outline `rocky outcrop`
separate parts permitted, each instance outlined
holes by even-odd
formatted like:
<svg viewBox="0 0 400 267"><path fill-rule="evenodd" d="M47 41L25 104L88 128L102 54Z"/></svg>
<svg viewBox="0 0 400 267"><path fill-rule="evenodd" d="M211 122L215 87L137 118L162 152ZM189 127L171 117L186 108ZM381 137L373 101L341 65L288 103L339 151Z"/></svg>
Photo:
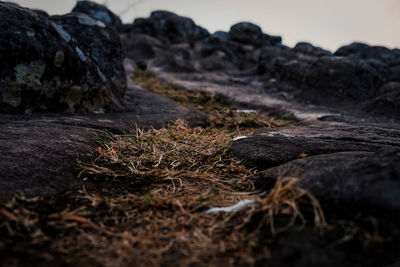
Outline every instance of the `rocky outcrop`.
<svg viewBox="0 0 400 267"><path fill-rule="evenodd" d="M8 62L0 67L0 113L63 112L101 112L114 110L119 106L126 88L124 71L122 67L122 56L118 38L113 30L105 26L102 22L81 14L73 14L52 19L16 5L5 3L0 3L1 27L0 54L2 62Z"/></svg>
<svg viewBox="0 0 400 267"><path fill-rule="evenodd" d="M120 99L124 97L126 86L126 80L123 62L124 55L123 55L119 36L117 31L109 27L105 27L101 22L83 13L74 12L69 14L61 16L53 16L52 20L56 23L61 26L70 34L76 38L80 47L91 59L98 67L100 71L105 77L113 95Z"/></svg>
<svg viewBox="0 0 400 267"><path fill-rule="evenodd" d="M122 27L122 23L121 19L107 8L104 6L91 1L78 1L76 5L73 9L72 12L77 12L86 14L95 19L101 21L106 25L114 28L119 29Z"/></svg>
<svg viewBox="0 0 400 267"><path fill-rule="evenodd" d="M192 45L196 42L202 40L210 35L207 30L195 24L193 20L189 18L180 16L168 11L153 11L149 18L138 18L130 25L126 25L123 32L135 34L146 34L159 39L170 44L176 44L187 43Z"/></svg>

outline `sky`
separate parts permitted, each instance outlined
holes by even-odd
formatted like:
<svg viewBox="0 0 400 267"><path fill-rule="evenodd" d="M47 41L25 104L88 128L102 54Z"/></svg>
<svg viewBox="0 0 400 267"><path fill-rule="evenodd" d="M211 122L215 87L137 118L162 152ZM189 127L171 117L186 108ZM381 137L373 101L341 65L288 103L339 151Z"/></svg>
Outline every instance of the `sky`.
<svg viewBox="0 0 400 267"><path fill-rule="evenodd" d="M282 36L284 45L294 46L298 41L306 41L330 50L334 51L341 46L356 41L367 43L373 45L382 45L391 48L400 48L400 0L107 0L98 0L99 3L106 3L113 12L120 14L124 22L131 22L138 17L148 17L151 11L160 9L172 11L180 15L192 18L197 24L206 28L211 32L218 30L229 31L230 26L240 21L248 21L259 25L265 33ZM51 14L62 14L67 13L75 6L76 0L12 0L23 6L42 9ZM125 9L134 3L133 8Z"/></svg>

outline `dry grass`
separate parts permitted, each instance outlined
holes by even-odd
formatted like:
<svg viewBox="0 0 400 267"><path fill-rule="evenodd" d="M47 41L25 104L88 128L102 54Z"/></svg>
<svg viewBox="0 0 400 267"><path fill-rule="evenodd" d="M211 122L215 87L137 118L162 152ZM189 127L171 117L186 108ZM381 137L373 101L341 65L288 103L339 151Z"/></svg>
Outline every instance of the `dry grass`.
<svg viewBox="0 0 400 267"><path fill-rule="evenodd" d="M233 108L219 104L213 96L191 92L184 92L157 80L148 73L141 73L136 79L158 93L162 93L181 103L191 103L209 115L209 126L205 128L189 128L182 120L165 129L135 130L131 134L114 136L109 140L99 140L99 147L95 149L98 156L93 162L79 162L82 169L79 177L87 182L81 190L71 192L64 198L52 201L41 199L27 199L21 195L17 196L10 202L2 205L0 209L0 256L10 261L20 262L20 254L32 262L44 261L48 264L118 266L133 265L137 266L194 265L198 266L219 265L251 265L268 262L271 256L270 245L276 235L288 229L307 226L324 229L326 224L321 208L317 200L305 190L296 187L294 178L280 179L269 192L261 192L254 189L253 182L257 177L257 172L247 168L227 153L233 138L251 134L256 128L283 125L291 122L262 117L261 113L249 114L240 114ZM213 207L232 205L244 199L254 200L245 209L233 212L206 215L204 211Z"/></svg>
<svg viewBox="0 0 400 267"><path fill-rule="evenodd" d="M158 94L164 95L183 105L195 108L202 111L208 115L208 123L210 127L215 128L243 129L245 128L252 129L266 127L280 127L292 124L295 121L280 118L270 117L264 117L261 111L257 111L249 113L238 112L238 109L231 105L224 103L221 96L213 94L197 91L189 91L178 88L170 83L160 80L150 72L137 69L135 72L134 81L151 91Z"/></svg>
<svg viewBox="0 0 400 267"><path fill-rule="evenodd" d="M296 179L281 179L266 196L254 190L252 183L257 174L226 154L229 144L236 133L219 129L190 128L179 121L174 125L166 129L144 131L139 129L130 135L117 136L97 149L98 157L95 162L82 164L82 178L99 182L106 180L116 183L152 183L150 190L114 195L107 194L109 188L79 190L68 197L69 207L52 211L49 204L37 199L28 200L20 196L1 208L0 216L4 219L0 230L10 238L10 245L19 239L37 254L37 247L45 247L51 256L58 255L64 263L73 264L82 261L109 266L120 266L126 264L153 266L177 264L184 266L193 264L208 265L219 265L227 262L231 265L243 264L250 265L270 258L269 247L265 245L278 233L293 227L301 227L308 224L322 229L325 225L323 214L317 201L307 192L295 186ZM244 199L251 199L255 201L245 209L237 212L207 215L203 212L210 207L230 205Z"/></svg>

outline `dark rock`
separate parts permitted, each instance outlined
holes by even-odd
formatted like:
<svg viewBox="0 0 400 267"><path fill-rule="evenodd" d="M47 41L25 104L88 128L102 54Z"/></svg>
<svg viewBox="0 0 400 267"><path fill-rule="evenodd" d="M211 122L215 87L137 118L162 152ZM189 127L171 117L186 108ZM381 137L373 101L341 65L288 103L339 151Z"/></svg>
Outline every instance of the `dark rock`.
<svg viewBox="0 0 400 267"><path fill-rule="evenodd" d="M379 88L383 84L383 79L376 69L362 60L352 59L341 57L320 57L308 70L304 77L304 88L303 86L301 97L313 103L329 105L333 105L349 103L355 104L377 96Z"/></svg>
<svg viewBox="0 0 400 267"><path fill-rule="evenodd" d="M265 34L264 33L264 38L266 45L277 46L281 46L282 41L282 37L280 36L276 36Z"/></svg>
<svg viewBox="0 0 400 267"><path fill-rule="evenodd" d="M34 9L33 11L42 16L46 17L50 17L50 15L46 12L44 10Z"/></svg>
<svg viewBox="0 0 400 267"><path fill-rule="evenodd" d="M194 36L194 41L199 41L204 39L210 36L210 33L204 28L200 26L197 26L197 24L195 29Z"/></svg>
<svg viewBox="0 0 400 267"><path fill-rule="evenodd" d="M377 46L371 46L361 43L352 43L352 44L339 48L335 53L336 56L342 56L361 59L372 59L377 60L389 65L400 65L400 51L396 49L391 50L385 47Z"/></svg>
<svg viewBox="0 0 400 267"><path fill-rule="evenodd" d="M121 35L121 39L124 53L127 57L133 60L144 60L153 59L156 55L158 50L160 50L163 46L159 40L148 35L142 34L133 34L129 33Z"/></svg>
<svg viewBox="0 0 400 267"><path fill-rule="evenodd" d="M26 196L54 196L77 187L83 183L77 176L79 170L76 160L87 161L96 156L97 139L105 140L109 137L108 132L121 134L129 132L137 127L142 128L158 128L165 127L181 118L192 126L204 125L207 116L198 111L181 106L166 98L146 91L139 87L130 87L127 92L123 107L120 112L104 114L91 114L75 116L47 115L0 115L0 170L2 174L0 178L0 199L6 199L11 197L19 190L23 191Z"/></svg>
<svg viewBox="0 0 400 267"><path fill-rule="evenodd" d="M260 47L264 45L264 36L262 31L260 27L254 24L247 22L242 22L232 26L229 32L229 38L234 41L246 44L250 44L256 46L256 47Z"/></svg>
<svg viewBox="0 0 400 267"><path fill-rule="evenodd" d="M361 214L394 221L400 222L400 214L397 212L400 208L400 148L375 153L371 152L351 152L327 154L298 159L271 169L264 171L261 175L260 184L264 183L264 180L271 180L289 176L296 177L300 179L298 186L309 190L329 211L354 216ZM390 229L391 233L385 233L400 236L400 227Z"/></svg>
<svg viewBox="0 0 400 267"><path fill-rule="evenodd" d="M78 1L76 5L73 9L72 12L77 12L84 13L96 19L101 21L105 24L110 27L115 27L113 28L120 29L122 26L122 22L120 18L112 12L106 7L97 3L89 1Z"/></svg>
<svg viewBox="0 0 400 267"><path fill-rule="evenodd" d="M372 100L367 101L364 108L365 111L372 114L394 118L400 120L400 83L395 82L391 82L384 85L380 90L380 95Z"/></svg>
<svg viewBox="0 0 400 267"><path fill-rule="evenodd" d="M168 50L164 51L156 61L155 64L157 66L163 67L164 70L168 72L191 72L195 70L195 69L192 63L192 59L190 49L187 45L175 45L168 48Z"/></svg>
<svg viewBox="0 0 400 267"><path fill-rule="evenodd" d="M297 51L283 48L279 47L274 47L270 46L268 47L264 47L261 52L258 61L258 73L269 76L274 77L286 82L294 82L300 87L304 77L308 70L317 59L317 58Z"/></svg>
<svg viewBox="0 0 400 267"><path fill-rule="evenodd" d="M233 142L231 149L231 155L241 160L249 166L262 170L277 166L302 157L323 154L351 151L364 151L369 152L378 150L382 148L391 148L400 146L400 131L381 128L369 127L361 127L345 125L312 125L308 126L304 126L284 127L262 131L248 138Z"/></svg>
<svg viewBox="0 0 400 267"><path fill-rule="evenodd" d="M154 20L143 18L138 18L136 19L135 19L133 24L132 24L130 29L129 32L136 34L144 34L152 36L155 37L157 32L156 25L153 21Z"/></svg>
<svg viewBox="0 0 400 267"><path fill-rule="evenodd" d="M135 21L133 27L135 33L142 33L149 34L156 37L166 41L168 43L175 44L186 43L192 45L197 41L204 39L210 35L207 30L201 27L196 25L192 19L185 17L179 16L171 12L167 11L155 11L151 13L151 14L149 19L143 19L139 21Z"/></svg>
<svg viewBox="0 0 400 267"><path fill-rule="evenodd" d="M0 69L0 112L7 113L42 112L73 112L77 111L92 112L115 109L119 105L118 96L123 93L124 88L119 87L118 95L114 95L115 88L111 88L111 83L103 73L91 55L91 51L84 51L78 40L62 27L46 17L39 15L33 11L18 6L5 3L0 3L1 26L0 53L1 62L7 62ZM88 31L92 27L99 27L94 32L106 31L102 23L90 18L97 25L91 26L78 24L82 33ZM100 51L93 55L104 53ZM117 57L121 55L109 55ZM102 41L104 37L99 37Z"/></svg>
<svg viewBox="0 0 400 267"><path fill-rule="evenodd" d="M126 82L125 71L123 65L123 56L119 34L113 28L107 27L103 27L100 22L85 14L81 13L71 13L63 16L53 16L52 19L65 30L77 39L79 46L85 54L89 56L96 64L109 82L113 93L117 98L122 99L126 89Z"/></svg>
<svg viewBox="0 0 400 267"><path fill-rule="evenodd" d="M330 51L323 49L319 47L313 46L312 44L304 42L300 42L296 44L296 45L293 49L293 51L305 54L312 56L320 57L325 56L331 56L332 54Z"/></svg>

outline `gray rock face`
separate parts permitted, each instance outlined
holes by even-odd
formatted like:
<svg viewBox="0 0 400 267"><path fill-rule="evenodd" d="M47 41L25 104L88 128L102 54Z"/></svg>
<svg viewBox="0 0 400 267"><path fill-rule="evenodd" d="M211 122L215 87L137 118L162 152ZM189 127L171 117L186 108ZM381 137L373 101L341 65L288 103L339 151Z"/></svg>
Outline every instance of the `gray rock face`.
<svg viewBox="0 0 400 267"><path fill-rule="evenodd" d="M120 29L122 26L122 22L120 18L109 10L109 9L104 6L94 2L90 1L78 1L76 5L72 11L86 14L98 20L103 22L106 25L113 28Z"/></svg>
<svg viewBox="0 0 400 267"><path fill-rule="evenodd" d="M0 112L4 113L47 112L101 112L105 110L114 110L119 104L119 100L123 96L126 86L123 80L124 71L121 67L121 51L117 45L111 48L109 44L114 45L118 40L106 42L107 37L102 35L116 36L111 30L106 28L103 23L88 17L65 17L67 23L63 24L24 8L6 3L0 3L1 26L0 57L2 62L8 62L0 67ZM88 38L84 39L84 33L91 37L90 45ZM77 38L71 33L77 33Z"/></svg>

